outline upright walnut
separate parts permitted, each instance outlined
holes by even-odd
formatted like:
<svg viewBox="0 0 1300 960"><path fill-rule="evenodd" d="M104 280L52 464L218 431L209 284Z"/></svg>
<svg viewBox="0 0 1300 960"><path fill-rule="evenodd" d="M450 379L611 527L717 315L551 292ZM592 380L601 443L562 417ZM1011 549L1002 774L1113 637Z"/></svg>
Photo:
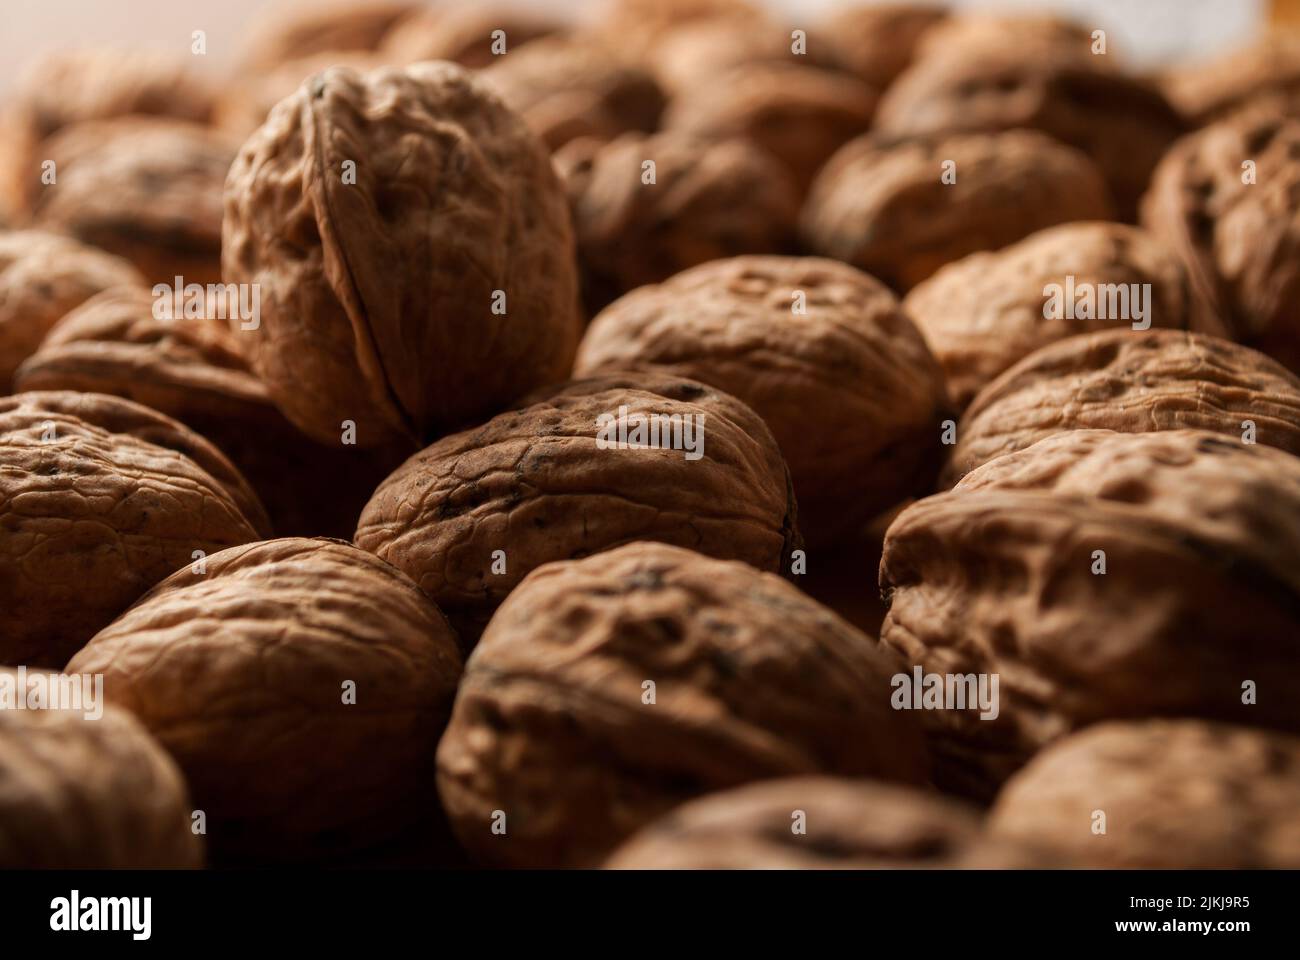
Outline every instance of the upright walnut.
<svg viewBox="0 0 1300 960"><path fill-rule="evenodd" d="M656 286L641 288L614 302L594 319L580 347L576 370L579 375L640 367L706 382L744 401L767 422L790 468L799 504L800 525L811 543L820 545L850 536L867 520L932 484L940 451L939 422L947 408L942 375L922 339L889 290L869 276L838 262L813 258L741 257L704 264Z"/></svg>
<svg viewBox="0 0 1300 960"><path fill-rule="evenodd" d="M999 248L1046 227L1074 220L1110 219L1112 207L1100 170L1082 153L1031 130L989 134L966 134L895 143L869 136L856 139L837 152L817 176L803 212L803 233L810 250L859 266L901 292L910 289L945 264L977 251Z"/></svg>
<svg viewBox="0 0 1300 960"><path fill-rule="evenodd" d="M910 665L929 674L998 678L996 716L975 709L924 710L940 784L984 796L1046 743L1104 718L1192 716L1300 732L1300 679L1293 668L1300 627L1300 457L1203 431L1126 434L1102 430L1076 430L1043 439L1027 449L998 458L971 472L952 491L919 501L901 513L888 530L880 570L880 584L891 605L880 635ZM1270 696L1246 697L1245 685L1268 679Z"/></svg>
<svg viewBox="0 0 1300 960"><path fill-rule="evenodd" d="M257 284L261 295L261 327L245 335L251 363L286 416L321 442L334 442L345 420L354 422L359 446L379 446L402 439L412 444L499 410L524 391L568 375L579 332L573 241L565 199L543 147L514 115L459 68L449 64L418 64L402 69L383 68L364 75L340 67L315 76L279 105L241 150L227 180L223 252L226 281Z"/></svg>
<svg viewBox="0 0 1300 960"><path fill-rule="evenodd" d="M716 561L674 546L635 543L582 560L550 564L531 574L501 607L467 664L450 725L438 749L438 789L458 837L471 855L482 862L518 866L595 865L630 834L688 798L757 780L819 773L921 783L928 768L913 718L888 706L894 661L862 634L782 580L741 563Z"/></svg>
<svg viewBox="0 0 1300 960"><path fill-rule="evenodd" d="M134 713L175 758L188 779L196 806L207 813L209 849L216 865L338 862L395 836L436 835L440 814L432 799L433 751L445 724L462 664L455 637L435 607L399 572L370 555L337 541L289 539L251 544L207 557L201 570L185 568L167 579L72 658L68 671L104 675L108 699Z"/></svg>
<svg viewBox="0 0 1300 960"><path fill-rule="evenodd" d="M523 407L497 416L479 428L443 438L405 463L379 487L361 517L354 542L407 572L446 613L468 644L475 640L498 605L526 574L543 563L581 557L637 540L666 542L771 571L787 571L791 551L799 546L794 495L785 463L769 430L752 410L731 396L697 382L659 374L595 376L537 393Z"/></svg>

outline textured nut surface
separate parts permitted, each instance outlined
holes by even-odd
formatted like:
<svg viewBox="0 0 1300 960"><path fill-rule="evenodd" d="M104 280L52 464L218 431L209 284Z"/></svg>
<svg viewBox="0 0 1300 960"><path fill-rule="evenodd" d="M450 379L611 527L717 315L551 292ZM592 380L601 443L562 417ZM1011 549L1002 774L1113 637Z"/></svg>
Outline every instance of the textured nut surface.
<svg viewBox="0 0 1300 960"><path fill-rule="evenodd" d="M42 188L33 205L33 222L46 229L62 232L131 261L149 282L172 283L177 275L187 282L206 284L221 280L222 191L237 145L222 135L195 124L167 119L131 117L72 126L46 142L45 151L58 167L58 181Z"/></svg>
<svg viewBox="0 0 1300 960"><path fill-rule="evenodd" d="M922 38L948 16L944 7L926 4L885 2L852 5L835 9L819 23L814 38L827 44L843 65L877 90L883 90L902 72L912 59Z"/></svg>
<svg viewBox="0 0 1300 960"><path fill-rule="evenodd" d="M892 144L867 136L847 144L830 159L813 184L803 215L803 231L809 248L859 267L904 292L946 264L974 252L999 248L1046 227L1074 220L1109 219L1111 202L1101 172L1083 153L1030 130L991 134L965 134ZM954 163L955 181L945 182L945 163Z"/></svg>
<svg viewBox="0 0 1300 960"><path fill-rule="evenodd" d="M1226 725L1188 721L1100 724L1046 750L1004 788L991 814L990 829L1007 837L1050 843L1075 855L1079 863L1108 868L1173 869L1296 869L1300 864L1300 738ZM1096 834L1090 829L1096 809L1106 814L1106 834Z"/></svg>
<svg viewBox="0 0 1300 960"><path fill-rule="evenodd" d="M946 407L941 371L892 293L880 283L845 264L817 258L743 257L706 263L656 286L639 289L616 301L594 319L579 349L577 375L644 366L711 384L750 405L769 426L790 468L800 511L800 526L812 544L826 543L853 533L855 528L907 496L927 488L937 467L939 422ZM801 313L793 309L798 294L804 297Z"/></svg>
<svg viewBox="0 0 1300 960"><path fill-rule="evenodd" d="M12 376L19 365L36 350L44 336L62 316L98 292L120 285L138 283L143 279L127 262L63 236L35 231L0 231L0 391L7 392Z"/></svg>
<svg viewBox="0 0 1300 960"><path fill-rule="evenodd" d="M1260 353L1216 337L1174 330L1136 331L1122 327L1068 338L1043 348L1016 363L977 394L958 425L957 438L941 480L948 487L965 473L999 456L1025 448L1045 436L1073 429L1103 429L1134 433L1178 429L1205 429L1240 441L1249 435L1247 421L1253 423L1256 442L1300 455L1300 379Z"/></svg>
<svg viewBox="0 0 1300 960"><path fill-rule="evenodd" d="M563 21L540 10L521 7L516 3L477 2L448 7L423 7L400 21L385 36L378 55L396 63L442 60L477 69L485 68L531 41L563 32ZM496 31L502 31L501 40L505 48L499 52L494 48Z"/></svg>
<svg viewBox="0 0 1300 960"><path fill-rule="evenodd" d="M751 784L690 801L649 825L616 850L604 866L613 869L998 869L1051 867L1055 862L1014 842L998 841L984 835L977 812L952 799L880 782L822 777L800 777ZM802 813L802 833L793 832L797 813Z"/></svg>
<svg viewBox="0 0 1300 960"><path fill-rule="evenodd" d="M635 543L584 560L551 564L534 572L505 602L469 660L448 731L438 749L439 790L458 836L472 855L485 862L519 865L596 864L622 839L677 804L698 795L759 779L823 773L920 783L927 774L923 748L912 718L889 707L889 676L896 666L872 641L780 579L737 562L722 562L662 544ZM507 835L491 833L493 810L506 812ZM654 682L654 703L643 702L646 680Z"/></svg>
<svg viewBox="0 0 1300 960"><path fill-rule="evenodd" d="M182 869L202 866L202 842L192 831L186 784L175 764L134 718L124 711L106 706L99 717L46 707L41 709L0 709L0 870L62 869ZM15 671L0 668L0 685L25 702L27 691Z"/></svg>
<svg viewBox="0 0 1300 960"><path fill-rule="evenodd" d="M579 333L573 241L565 199L544 149L500 102L453 64L421 64L363 74L336 67L314 77L278 106L240 152L227 181L223 255L226 280L260 284L261 324L248 349L253 367L287 417L321 442L335 442L343 420L355 421L359 446L379 446L402 439L421 443L437 433L491 414L533 387L561 379L568 374ZM343 183L344 164L354 161L356 183Z"/></svg>
<svg viewBox="0 0 1300 960"><path fill-rule="evenodd" d="M1293 668L1300 627L1300 458L1199 430L1135 434L1088 430L1063 433L975 469L952 491L920 501L901 513L888 530L880 570L880 585L891 603L880 636L909 663L940 674L994 673L1000 677L1000 711L997 719L981 720L975 711L923 710L942 783L984 794L1044 744L1086 724L1110 718L1188 715L1300 731L1300 683ZM1256 704L1243 705L1243 682L1267 679L1273 693Z"/></svg>
<svg viewBox="0 0 1300 960"><path fill-rule="evenodd" d="M806 191L820 167L840 146L868 129L876 106L877 92L854 76L794 63L758 63L739 66L714 83L673 99L664 117L664 128L703 137L746 137L782 162L801 192Z"/></svg>
<svg viewBox="0 0 1300 960"><path fill-rule="evenodd" d="M432 794L432 752L445 723L462 664L455 637L435 607L400 572L343 542L324 540L285 539L251 544L208 557L202 575L188 568L170 577L96 637L69 662L69 672L104 673L107 699L132 711L175 758L189 780L195 804L208 813L208 841L214 863L331 861L422 824L421 832L434 833L438 812Z"/></svg>
<svg viewBox="0 0 1300 960"><path fill-rule="evenodd" d="M949 264L910 291L903 305L944 369L951 399L964 408L978 391L1003 371L1037 349L1075 334L1148 321L1153 327L1187 329L1193 322L1194 292L1182 262L1173 251L1143 231L1119 223L1089 222L1064 224L1041 231L999 251L975 253ZM1221 326L1206 332L1225 333Z"/></svg>
<svg viewBox="0 0 1300 960"><path fill-rule="evenodd" d="M751 409L727 394L697 382L655 373L601 376L576 381L531 397L529 405L500 415L476 429L446 437L411 458L380 486L362 514L354 542L407 572L442 609L467 642L473 642L501 601L527 573L544 563L581 557L637 540L666 542L773 571L784 570L791 550L799 543L794 495L784 461L769 430ZM702 457L689 461L681 448L598 448L599 417L619 417L621 405L631 414L703 417Z"/></svg>
<svg viewBox="0 0 1300 960"><path fill-rule="evenodd" d="M1262 100L1279 99L1294 106L1300 91L1300 35L1283 31L1269 31L1247 44L1209 61L1177 65L1163 77L1161 86L1168 99L1194 123L1202 126Z"/></svg>
<svg viewBox="0 0 1300 960"><path fill-rule="evenodd" d="M660 281L705 261L748 253L777 253L793 251L799 207L797 192L779 162L743 139L706 140L672 132L653 135L625 134L607 144L589 137L572 141L555 156L569 195L588 310L594 311L630 289ZM644 163L654 162L654 182L646 184Z"/></svg>
<svg viewBox="0 0 1300 960"><path fill-rule="evenodd" d="M0 661L18 665L61 666L68 656L145 591L178 568L192 562L195 550L209 553L256 539L266 523L257 500L227 460L204 440L171 419L128 401L101 395L52 392L0 398Z"/></svg>
<svg viewBox="0 0 1300 960"><path fill-rule="evenodd" d="M177 419L217 445L251 483L266 506L278 535L352 537L360 511L378 484L407 456L399 449L364 449L337 441L328 447L305 436L280 413L239 352L239 336L215 310L198 317L159 318L154 312L156 301L147 288L119 287L91 298L60 321L15 376L15 390L70 390L123 396Z"/></svg>
<svg viewBox="0 0 1300 960"><path fill-rule="evenodd" d="M325 53L376 51L387 36L407 18L418 14L423 6L412 0L373 0L363 3L352 0L305 0L278 11L254 25L242 68L243 72L273 69L284 62Z"/></svg>

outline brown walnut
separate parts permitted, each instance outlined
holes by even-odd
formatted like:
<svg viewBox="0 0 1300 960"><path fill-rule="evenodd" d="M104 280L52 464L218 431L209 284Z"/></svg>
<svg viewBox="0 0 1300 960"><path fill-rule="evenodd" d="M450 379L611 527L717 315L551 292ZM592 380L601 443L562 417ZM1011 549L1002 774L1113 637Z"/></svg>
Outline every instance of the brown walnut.
<svg viewBox="0 0 1300 960"><path fill-rule="evenodd" d="M750 0L608 0L590 30L594 37L610 46L622 59L643 62L653 58L659 47L679 31L707 22L723 21L752 28L757 23L768 22L763 6Z"/></svg>
<svg viewBox="0 0 1300 960"><path fill-rule="evenodd" d="M365 3L354 0L303 0L270 15L254 25L241 68L244 73L271 70L286 62L327 53L345 53L375 51L381 47L387 36L408 18L420 15L423 6L414 0L371 0Z"/></svg>
<svg viewBox="0 0 1300 960"><path fill-rule="evenodd" d="M1105 55L1091 53L1094 42L1091 28L1052 13L1035 13L1027 11L1003 12L984 12L968 11L948 16L923 33L918 39L913 59L955 55L969 55L972 51L989 47L1031 52L1031 55L1049 55L1059 58L1074 58L1104 70L1118 55L1108 48Z"/></svg>
<svg viewBox="0 0 1300 960"><path fill-rule="evenodd" d="M1288 108L1294 116L1296 107L1300 107L1300 33L1273 30L1263 34L1251 42L1210 60L1177 65L1162 77L1161 86L1168 99L1195 125L1202 126L1263 102L1270 102Z"/></svg>

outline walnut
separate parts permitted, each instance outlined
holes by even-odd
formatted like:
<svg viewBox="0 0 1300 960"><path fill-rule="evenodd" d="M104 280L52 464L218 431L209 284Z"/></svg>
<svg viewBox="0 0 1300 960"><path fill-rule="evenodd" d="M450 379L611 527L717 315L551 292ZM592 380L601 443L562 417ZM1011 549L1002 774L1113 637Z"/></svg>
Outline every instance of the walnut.
<svg viewBox="0 0 1300 960"><path fill-rule="evenodd" d="M1108 868L1173 869L1297 869L1300 857L1300 738L1222 724L1183 720L1099 724L1044 751L1004 788L991 814L990 828L1001 836L1053 845L1074 854L1080 864ZM1105 816L1105 833L1093 829L1099 813Z"/></svg>
<svg viewBox="0 0 1300 960"><path fill-rule="evenodd" d="M56 163L57 182L43 187L33 202L33 221L42 228L62 232L131 261L148 281L171 284L178 275L187 283L211 284L221 280L222 190L237 144L223 136L198 125L166 119L131 117L71 126L45 144L46 155Z"/></svg>
<svg viewBox="0 0 1300 960"><path fill-rule="evenodd" d="M627 133L607 143L586 137L568 143L555 157L567 189L577 241L587 309L594 312L630 289L666 280L672 275L706 261L749 253L793 252L800 203L794 185L776 160L743 139L708 140L670 132L648 136ZM653 162L653 182L646 182L646 162Z"/></svg>
<svg viewBox="0 0 1300 960"><path fill-rule="evenodd" d="M1294 109L1300 102L1300 33L1270 30L1249 43L1207 62L1202 61L1176 65L1161 78L1161 86L1168 99L1195 125L1202 126L1264 101L1286 104Z"/></svg>
<svg viewBox="0 0 1300 960"><path fill-rule="evenodd" d="M0 810L0 869L182 869L202 866L203 844L191 828L191 810L186 785L175 764L132 716L113 707L102 707L102 716L47 706L37 709L0 709ZM0 667L0 689L25 703L34 677Z"/></svg>
<svg viewBox="0 0 1300 960"><path fill-rule="evenodd" d="M279 10L255 25L243 60L242 71L246 73L272 69L287 61L328 53L377 51L386 39L408 17L418 16L423 8L416 0L370 0L364 3L353 0L303 0Z"/></svg>
<svg viewBox="0 0 1300 960"><path fill-rule="evenodd" d="M679 31L707 22L722 21L751 27L768 20L762 5L748 0L606 0L600 15L591 27L592 34L601 41L612 46L622 58L629 60L645 60L652 57L659 46Z"/></svg>
<svg viewBox="0 0 1300 960"><path fill-rule="evenodd" d="M544 563L583 556L636 540L653 540L687 547L718 558L742 560L764 570L787 571L791 550L800 547L794 496L785 464L769 430L752 410L731 396L693 381L657 374L595 376L538 393L522 408L499 415L478 428L443 438L407 461L378 488L361 517L354 542L404 570L441 607L466 642L473 642L503 599L530 571ZM647 431L652 416L658 440Z"/></svg>
<svg viewBox="0 0 1300 960"><path fill-rule="evenodd" d="M772 154L786 167L802 194L807 190L819 168L842 145L865 131L871 123L877 100L877 92L853 76L800 64L775 62L740 65L717 82L672 100L664 116L664 129L706 137L745 137Z"/></svg>
<svg viewBox="0 0 1300 960"><path fill-rule="evenodd" d="M1054 45L1019 45L1005 40L1001 43L964 46L938 55L920 57L890 87L881 100L875 128L881 137L896 138L1028 128L1042 131L1087 153L1104 173L1122 219L1134 220L1139 198L1164 150L1184 130L1181 118L1154 87L1102 64L1106 57L1061 56Z"/></svg>
<svg viewBox="0 0 1300 960"><path fill-rule="evenodd" d="M703 264L660 285L641 288L614 302L594 319L580 347L575 373L583 375L642 366L711 384L750 405L768 425L788 463L799 503L800 527L815 546L846 537L871 518L906 497L929 488L938 466L939 429L947 405L941 371L892 293L880 283L845 264L816 258L742 257Z"/></svg>
<svg viewBox="0 0 1300 960"><path fill-rule="evenodd" d="M986 720L976 710L922 710L937 758L936 779L941 785L984 796L1040 748L1065 733L1101 720L1153 716L1191 716L1300 731L1300 681L1292 667L1300 612L1300 458L1196 429L1139 434L1084 430L1061 433L971 471L953 491L919 501L901 513L887 532L879 580L890 605L880 638L924 674L998 676L1000 709ZM1271 692L1256 704L1244 702L1243 685L1267 679Z"/></svg>
<svg viewBox="0 0 1300 960"><path fill-rule="evenodd" d="M983 834L978 813L955 800L883 782L810 776L761 782L711 794L685 804L650 824L617 849L604 866L613 869L987 869L1040 868L1058 865L1051 856L1013 842L995 840Z"/></svg>
<svg viewBox="0 0 1300 960"><path fill-rule="evenodd" d="M856 139L834 154L815 181L803 213L803 232L811 250L856 265L901 291L907 291L945 264L977 251L1004 246L1046 227L1073 220L1110 219L1111 203L1101 172L1080 152L1030 130L988 134L964 134L898 143L883 142L872 136Z"/></svg>
<svg viewBox="0 0 1300 960"><path fill-rule="evenodd" d="M446 722L462 663L455 637L435 607L398 571L347 544L326 540L286 539L246 545L208 557L202 573L187 567L167 579L72 658L68 671L104 674L108 699L134 713L174 757L189 780L195 805L207 813L209 847L214 864L335 862L406 831L431 832L439 815L431 799L434 747Z"/></svg>
<svg viewBox="0 0 1300 960"><path fill-rule="evenodd" d="M631 131L653 132L658 126L665 102L663 93L649 71L618 58L610 48L589 38L558 36L537 40L500 58L481 73L483 83L516 112L553 152L576 137L591 136L607 138Z"/></svg>
<svg viewBox="0 0 1300 960"><path fill-rule="evenodd" d="M1119 223L1088 222L1064 224L1037 232L999 251L974 253L948 265L910 291L903 308L916 323L945 372L950 395L961 408L1000 373L1035 350L1069 336L1132 323L1182 329L1201 321L1195 314L1195 295L1183 264L1172 251L1143 231ZM1205 332L1226 333L1221 324Z"/></svg>
<svg viewBox="0 0 1300 960"><path fill-rule="evenodd" d="M280 413L238 352L238 338L214 304L198 317L185 317L171 300L165 300L161 318L154 310L159 302L145 287L120 287L91 298L59 322L15 377L16 390L73 390L122 396L169 415L215 443L257 490L280 535L324 535L350 539L362 508L377 485L410 451L364 449L338 441L327 447L306 437Z"/></svg>
<svg viewBox="0 0 1300 960"><path fill-rule="evenodd" d="M120 285L139 283L143 278L126 262L63 236L33 231L0 231L0 391L7 392L14 371L38 346L45 335L59 318L98 292Z"/></svg>
<svg viewBox="0 0 1300 960"><path fill-rule="evenodd" d="M261 294L261 327L244 335L252 365L287 418L321 442L336 442L343 420L354 422L359 446L418 441L496 412L525 391L567 376L579 334L576 272L566 200L543 148L517 118L459 68L449 64L421 64L363 74L336 67L312 78L280 105L240 151L227 181L223 253L226 281L257 284Z"/></svg>
<svg viewBox="0 0 1300 960"><path fill-rule="evenodd" d="M470 658L438 756L439 791L458 837L472 856L482 862L519 866L598 864L621 840L676 805L698 795L760 779L820 773L922 783L928 770L913 719L889 707L889 678L897 665L865 636L779 578L740 563L713 560L677 547L637 542L582 560L549 564L531 574L506 600Z"/></svg>
<svg viewBox="0 0 1300 960"><path fill-rule="evenodd" d="M947 17L920 35L913 53L915 58L963 55L980 48L1002 48L1020 51L1031 50L1034 55L1050 55L1060 58L1072 57L1103 69L1107 68L1117 55L1109 47L1104 55L1092 53L1094 41L1091 28L1052 13L1012 12L980 12L970 11Z"/></svg>
<svg viewBox="0 0 1300 960"><path fill-rule="evenodd" d="M391 62L402 63L437 60L451 61L470 68L485 68L504 56L532 41L564 32L564 23L550 14L506 3L490 2L438 7L424 7L396 24L385 36L379 54ZM496 49L497 31L501 31L501 46Z"/></svg>
<svg viewBox="0 0 1300 960"><path fill-rule="evenodd" d="M1264 355L1220 338L1175 330L1134 331L1124 327L1071 337L1038 350L1005 371L978 394L963 415L941 480L950 487L962 474L1001 455L1026 448L1043 437L1068 430L1094 428L1136 433L1186 428L1208 430L1244 442L1257 442L1300 455L1300 379Z"/></svg>
<svg viewBox="0 0 1300 960"><path fill-rule="evenodd" d="M1300 320L1293 306L1300 295L1300 162L1300 120L1286 119L1264 107L1211 126L1178 142L1158 167L1143 206L1143 224L1177 251L1187 264L1209 314L1222 316L1238 339L1271 355L1292 369L1300 372Z"/></svg>
<svg viewBox="0 0 1300 960"><path fill-rule="evenodd" d="M260 504L234 468L213 446L171 419L126 400L103 395L49 392L0 398L0 638L0 663L55 667L145 591L179 567L192 563L197 552L209 553L258 538L267 526Z"/></svg>
<svg viewBox="0 0 1300 960"><path fill-rule="evenodd" d="M889 2L851 5L836 10L816 25L816 41L825 43L846 67L877 90L886 88L910 63L924 37L947 18L947 12L943 7L927 4Z"/></svg>

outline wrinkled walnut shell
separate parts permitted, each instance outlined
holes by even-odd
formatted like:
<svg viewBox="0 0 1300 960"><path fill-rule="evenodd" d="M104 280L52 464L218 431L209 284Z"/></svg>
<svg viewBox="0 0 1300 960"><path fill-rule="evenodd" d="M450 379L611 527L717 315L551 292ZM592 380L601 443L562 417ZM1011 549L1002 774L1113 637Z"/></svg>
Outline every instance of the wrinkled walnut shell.
<svg viewBox="0 0 1300 960"><path fill-rule="evenodd" d="M189 779L195 805L207 813L209 845L214 864L334 862L408 831L427 839L437 832L439 815L432 796L433 751L448 714L462 664L455 637L435 607L402 574L368 554L338 541L287 539L247 545L208 557L203 574L187 568L167 579L87 645L68 663L70 672L103 673L109 700L132 711L169 751Z"/></svg>
<svg viewBox="0 0 1300 960"><path fill-rule="evenodd" d="M704 264L658 285L636 290L610 305L594 319L580 347L575 369L578 376L642 366L708 383L744 401L768 424L790 468L800 510L800 527L814 546L845 538L877 514L932 484L939 454L939 423L947 407L941 371L892 293L874 279L846 265L816 258L741 257ZM802 313L795 310L798 295L805 297Z"/></svg>
<svg viewBox="0 0 1300 960"><path fill-rule="evenodd" d="M476 429L446 437L408 460L379 487L362 514L354 542L404 570L439 605L468 644L475 640L502 599L531 571L544 563L581 557L636 540L652 540L687 547L718 558L742 560L762 570L787 571L791 551L800 546L793 489L777 444L759 416L737 399L703 384L662 374L648 373L578 380L530 397L531 404L498 416ZM687 449L597 447L600 416L618 417L620 405L635 413L704 418L702 457L689 461Z"/></svg>
<svg viewBox="0 0 1300 960"><path fill-rule="evenodd" d="M830 159L812 186L803 214L803 234L811 250L856 265L903 293L946 264L974 252L1002 247L1041 229L1073 220L1109 219L1112 207L1102 174L1083 153L1030 130L992 134L968 134L891 144L867 135L848 144Z"/></svg>
<svg viewBox="0 0 1300 960"><path fill-rule="evenodd" d="M925 757L914 721L889 706L889 677L896 665L871 640L779 578L740 563L716 561L676 547L638 542L584 560L551 564L533 572L505 602L467 663L450 725L438 749L438 789L464 848L481 862L520 866L590 865L599 862L624 838L686 799L755 780L820 773L921 783L926 775ZM492 832L496 810L505 813L505 835Z"/></svg>
<svg viewBox="0 0 1300 960"><path fill-rule="evenodd" d="M564 195L545 152L517 118L463 70L450 64L417 64L401 70L384 68L364 75L336 67L314 77L278 106L242 149L227 180L223 253L226 281L260 284L262 322L244 350L285 416L321 442L335 442L344 419L354 421L359 446L380 446L402 440L419 444L442 432L490 415L530 389L567 376L579 333L573 241ZM347 162L355 163L355 183L343 182Z"/></svg>

